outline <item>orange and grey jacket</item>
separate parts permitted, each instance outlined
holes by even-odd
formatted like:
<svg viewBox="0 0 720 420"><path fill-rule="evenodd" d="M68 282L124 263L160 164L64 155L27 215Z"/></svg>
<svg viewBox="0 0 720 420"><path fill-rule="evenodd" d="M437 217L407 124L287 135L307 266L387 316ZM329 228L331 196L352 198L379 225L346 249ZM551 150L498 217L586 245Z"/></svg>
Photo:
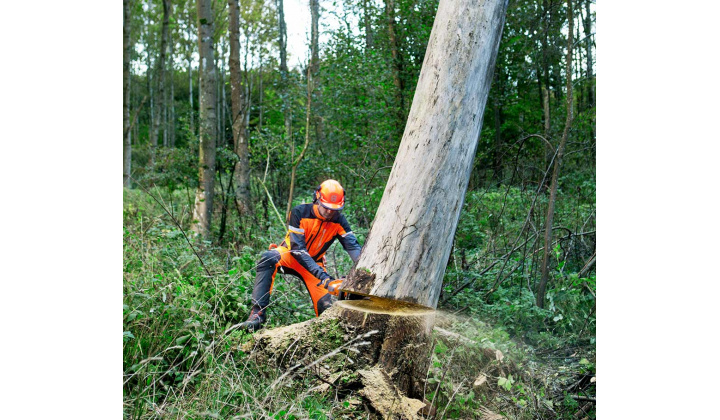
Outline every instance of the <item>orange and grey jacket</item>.
<svg viewBox="0 0 720 420"><path fill-rule="evenodd" d="M348 222L342 213L337 212L332 220L324 219L318 211L317 204L301 204L292 209L287 235L284 240L282 246L290 249L291 253L300 265L321 281L331 277L316 263L322 260L325 253L337 238L354 263L359 259L361 247L352 231Z"/></svg>

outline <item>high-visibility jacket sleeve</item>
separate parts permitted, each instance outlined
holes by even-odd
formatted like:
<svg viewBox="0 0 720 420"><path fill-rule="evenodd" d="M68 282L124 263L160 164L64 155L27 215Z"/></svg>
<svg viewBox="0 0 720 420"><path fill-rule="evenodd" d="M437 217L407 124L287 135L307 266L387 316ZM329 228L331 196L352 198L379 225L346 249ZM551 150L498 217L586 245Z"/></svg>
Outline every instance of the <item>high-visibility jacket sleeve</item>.
<svg viewBox="0 0 720 420"><path fill-rule="evenodd" d="M349 255L354 263L358 263L357 262L360 256L361 247L356 237L352 231L348 222L342 213L340 218L339 223L343 229L339 232L338 239L343 247Z"/></svg>
<svg viewBox="0 0 720 420"><path fill-rule="evenodd" d="M291 211L290 223L288 227L290 242L290 251L293 256L303 268L304 268L313 276L323 281L330 277L310 256L306 249L305 236L304 230L300 228L300 212L298 207L296 207Z"/></svg>

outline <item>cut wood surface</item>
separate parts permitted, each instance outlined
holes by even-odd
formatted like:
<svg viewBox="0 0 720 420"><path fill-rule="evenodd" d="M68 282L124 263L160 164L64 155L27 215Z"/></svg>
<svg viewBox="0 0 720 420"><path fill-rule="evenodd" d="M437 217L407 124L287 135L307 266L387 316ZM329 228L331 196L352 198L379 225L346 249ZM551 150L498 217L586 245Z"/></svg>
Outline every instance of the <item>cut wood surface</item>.
<svg viewBox="0 0 720 420"><path fill-rule="evenodd" d="M463 203L478 142L484 108L492 81L494 64L505 18L507 0L442 0L439 5L405 131L379 207L356 269L351 271L344 285L344 290L362 294L407 301L433 308L437 305L443 276Z"/></svg>

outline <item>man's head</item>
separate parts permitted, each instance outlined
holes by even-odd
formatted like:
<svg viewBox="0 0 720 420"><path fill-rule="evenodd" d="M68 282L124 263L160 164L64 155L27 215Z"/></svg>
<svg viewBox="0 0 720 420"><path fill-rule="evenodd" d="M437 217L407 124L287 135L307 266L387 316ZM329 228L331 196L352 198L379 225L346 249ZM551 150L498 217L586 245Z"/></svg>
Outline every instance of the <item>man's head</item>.
<svg viewBox="0 0 720 420"><path fill-rule="evenodd" d="M317 189L315 193L315 200L318 204L318 211L323 218L330 219L334 218L337 213L344 207L345 201L345 193L343 188L338 181L330 179L323 182Z"/></svg>

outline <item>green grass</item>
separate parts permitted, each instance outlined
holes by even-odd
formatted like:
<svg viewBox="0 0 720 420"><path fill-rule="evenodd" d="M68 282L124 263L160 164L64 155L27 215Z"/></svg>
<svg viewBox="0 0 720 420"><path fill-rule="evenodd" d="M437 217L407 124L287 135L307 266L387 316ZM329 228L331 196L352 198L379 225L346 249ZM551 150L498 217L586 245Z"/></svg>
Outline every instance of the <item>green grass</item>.
<svg viewBox="0 0 720 420"><path fill-rule="evenodd" d="M272 390L270 386L284 372L257 362L239 348L250 339L247 334L227 329L247 316L254 279L254 264L269 243L277 243L284 235L284 229L274 217L264 218L262 208L253 217L254 229L244 229L233 216L228 218L228 232L243 231L245 236L227 234L224 244L190 244L161 205L142 190L126 190L124 199L123 366L123 417L141 419L169 416L173 418L229 418L246 415L250 418L368 418L357 394L310 391L320 383L314 377L295 377ZM582 242L559 241L554 253L546 309L536 308L532 291L537 277L537 243L509 255L507 267L501 272L501 263L484 273L482 269L503 256L520 234L525 220L532 193L503 188L493 191L469 192L456 234L454 251L443 282L445 297L470 278L474 282L440 306L447 312L458 312L448 328L480 346L498 349L518 365L518 373L491 374L489 391L474 390L472 384L478 373L469 367L484 366L486 356L470 347L449 347L437 340L426 396L445 418L474 418L484 407L513 418L535 418L537 414L568 419L578 408L576 401L560 392L561 386L583 374L594 374L594 270L580 279L577 274L587 256ZM289 276L277 276L268 324L269 328L300 322L314 317L311 301L299 280ZM593 204L567 200L558 206L557 223L576 231L594 230ZM171 212L184 231L190 231L191 192L155 188L150 191ZM345 252L336 244L328 254L328 269L346 275L351 263ZM346 213L354 227L359 210L368 205L359 197ZM327 351L342 344L342 336L328 337ZM499 277L503 279L495 293L487 294ZM363 241L368 229L354 229ZM542 199L537 202L537 213L542 214ZM562 352L574 348L575 357ZM584 389L594 394L594 387Z"/></svg>

